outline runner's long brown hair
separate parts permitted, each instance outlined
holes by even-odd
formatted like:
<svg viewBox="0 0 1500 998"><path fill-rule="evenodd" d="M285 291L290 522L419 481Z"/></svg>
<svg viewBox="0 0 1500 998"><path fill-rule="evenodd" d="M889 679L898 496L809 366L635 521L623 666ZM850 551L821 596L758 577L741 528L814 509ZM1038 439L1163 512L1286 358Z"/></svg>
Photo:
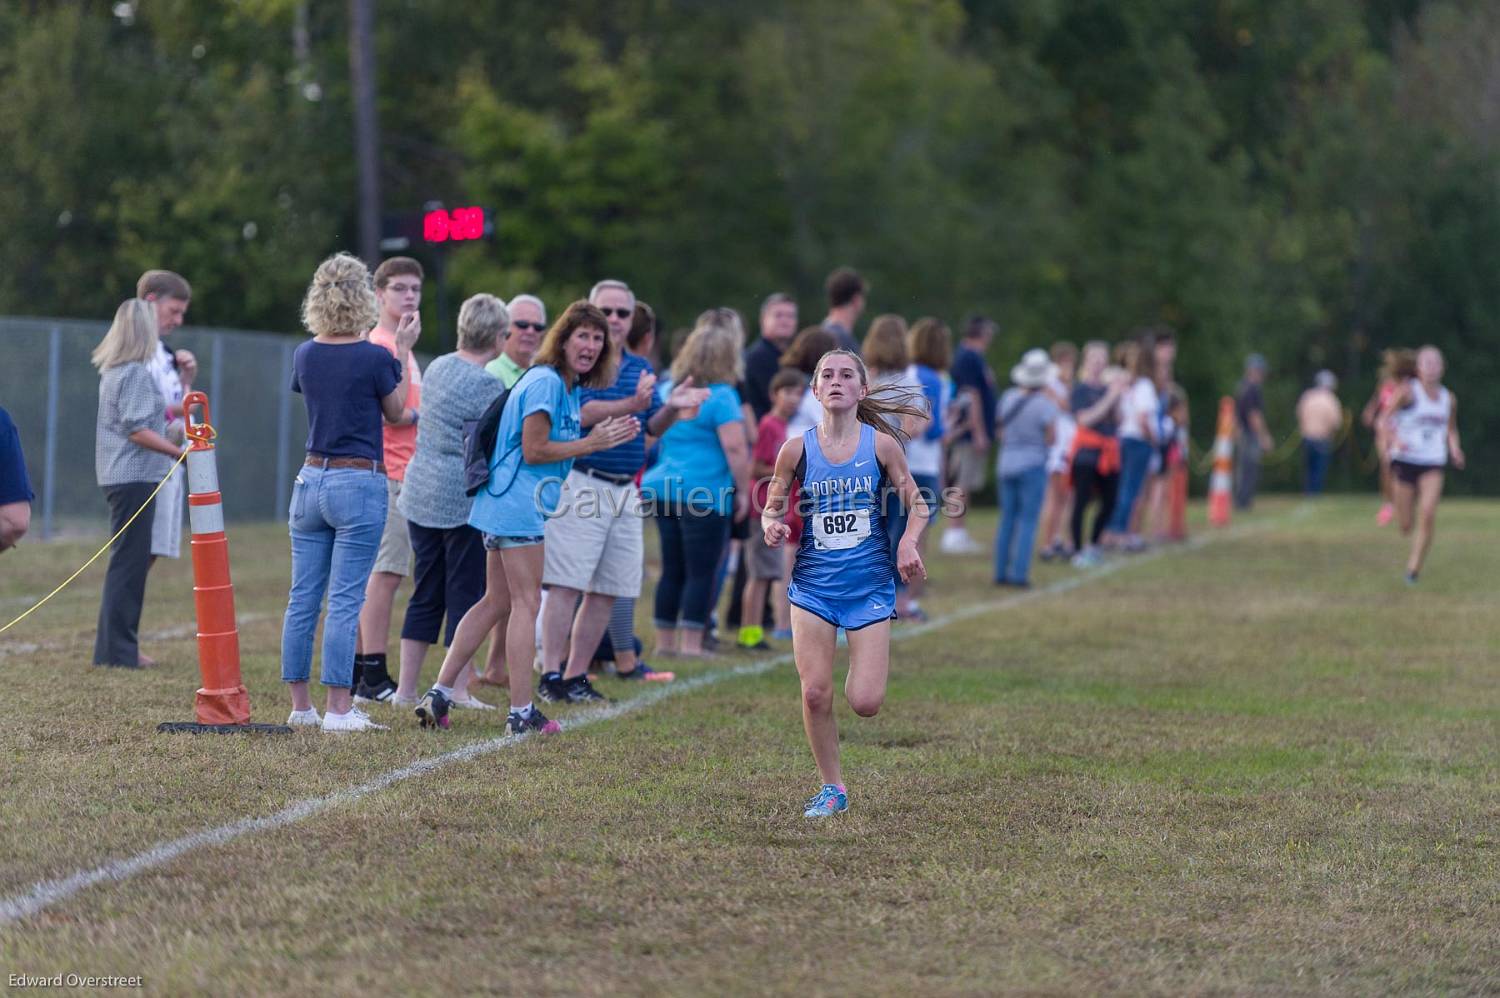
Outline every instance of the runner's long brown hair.
<svg viewBox="0 0 1500 998"><path fill-rule="evenodd" d="M926 419L929 415L925 398L915 394L910 388L890 384L872 387L856 405L856 420L892 436L904 446L909 440L898 419L894 425L883 417L907 415ZM869 388L869 376L865 365L860 355L845 349L836 349L827 352L820 358L814 370L813 385L817 385L817 377L822 367L830 358L841 355L852 359L860 376L861 384Z"/></svg>

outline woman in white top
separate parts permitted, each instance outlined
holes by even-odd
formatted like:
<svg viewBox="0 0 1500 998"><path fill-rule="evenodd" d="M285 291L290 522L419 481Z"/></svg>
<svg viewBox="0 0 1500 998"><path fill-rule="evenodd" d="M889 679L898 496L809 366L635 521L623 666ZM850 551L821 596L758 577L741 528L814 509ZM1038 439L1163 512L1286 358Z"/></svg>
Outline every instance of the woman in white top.
<svg viewBox="0 0 1500 998"><path fill-rule="evenodd" d="M884 386L891 397L906 402L919 411L929 410L922 385L910 372L911 354L907 341L908 327L903 317L893 314L883 314L873 319L860 350L866 364L872 390ZM893 563L897 556L897 545L905 529L907 511L898 495L891 493L883 498ZM902 430L902 450L906 452L910 442L926 431L931 418L905 413L892 413L885 416L887 422ZM911 596L905 583L898 579L895 598L897 619L908 619L914 616Z"/></svg>
<svg viewBox="0 0 1500 998"><path fill-rule="evenodd" d="M1130 387L1122 394L1119 405L1118 435L1121 442L1121 474L1118 498L1102 542L1105 547L1122 547L1133 552L1144 547L1138 536L1130 533L1133 511L1147 478L1157 438L1158 397L1154 382L1154 354L1137 341L1126 343L1124 366L1130 378Z"/></svg>
<svg viewBox="0 0 1500 998"><path fill-rule="evenodd" d="M943 449L946 432L944 416L951 402L952 387L947 375L952 359L953 337L950 328L934 317L923 317L914 323L908 333L908 344L912 362L908 373L921 386L929 414L929 421L925 430L908 441L907 452L909 470L926 503L930 517L937 515L943 468ZM927 619L918 602L925 588L925 579L914 576L907 585L906 617L919 621ZM918 539L918 552L925 556L926 530Z"/></svg>
<svg viewBox="0 0 1500 998"><path fill-rule="evenodd" d="M1059 408L1059 414L1054 426L1054 440L1049 452L1047 465L1048 485L1040 521L1039 542L1044 545L1040 555L1043 561L1071 558L1073 554L1067 534L1067 525L1070 519L1073 496L1071 469L1073 443L1077 425L1072 413L1071 400L1078 355L1077 346L1066 340L1054 342L1049 354L1057 372L1044 390Z"/></svg>
<svg viewBox="0 0 1500 998"><path fill-rule="evenodd" d="M1444 486L1444 467L1450 463L1460 471L1466 466L1456 423L1457 399L1441 383L1445 365L1441 352L1434 346L1424 346L1417 354L1417 377L1398 386L1389 404L1394 432L1390 450L1394 497L1398 521L1403 534L1413 535L1405 576L1408 585L1416 582L1432 542L1436 509Z"/></svg>

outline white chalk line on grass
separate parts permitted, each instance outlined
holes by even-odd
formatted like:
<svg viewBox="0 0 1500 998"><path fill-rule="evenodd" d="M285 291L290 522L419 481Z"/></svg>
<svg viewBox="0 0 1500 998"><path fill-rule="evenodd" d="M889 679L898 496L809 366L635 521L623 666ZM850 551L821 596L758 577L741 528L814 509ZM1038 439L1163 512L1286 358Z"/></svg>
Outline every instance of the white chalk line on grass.
<svg viewBox="0 0 1500 998"><path fill-rule="evenodd" d="M477 742L387 772L361 784L318 797L299 800L269 815L236 821L161 843L143 852L64 877L35 883L30 889L0 901L0 926L26 919L93 886L109 882L119 882L200 849L222 845L251 834L280 829L344 804L350 804L406 780L511 747L529 737L508 735ZM1158 548L1142 554L1121 557L1043 587L977 603L951 611L925 623L892 630L891 641L906 641L963 620L1072 590L1127 568L1156 560L1167 552L1195 551L1217 541L1238 539L1278 521L1266 521L1196 538L1172 549ZM718 670L657 687L625 701L573 713L563 721L564 732L613 720L676 696L685 695L729 679L762 674L793 660L790 652L784 652L735 667Z"/></svg>
<svg viewBox="0 0 1500 998"><path fill-rule="evenodd" d="M0 646L0 659L44 651L48 652L87 647L88 637L81 637L71 640L57 640L38 642L9 642ZM198 627L194 624L175 626L142 633L139 638L143 642L162 642L196 637ZM237 616L237 629L242 630L246 625L274 618L273 614L257 613L244 613Z"/></svg>

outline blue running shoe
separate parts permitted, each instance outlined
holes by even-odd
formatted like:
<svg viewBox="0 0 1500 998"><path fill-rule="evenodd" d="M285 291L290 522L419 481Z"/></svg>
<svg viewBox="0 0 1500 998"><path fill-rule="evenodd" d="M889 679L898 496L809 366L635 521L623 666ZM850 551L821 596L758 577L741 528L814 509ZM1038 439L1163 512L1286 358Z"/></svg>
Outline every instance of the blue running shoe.
<svg viewBox="0 0 1500 998"><path fill-rule="evenodd" d="M807 802L803 817L812 818L822 818L846 811L848 807L847 791L837 785L825 784L817 794Z"/></svg>

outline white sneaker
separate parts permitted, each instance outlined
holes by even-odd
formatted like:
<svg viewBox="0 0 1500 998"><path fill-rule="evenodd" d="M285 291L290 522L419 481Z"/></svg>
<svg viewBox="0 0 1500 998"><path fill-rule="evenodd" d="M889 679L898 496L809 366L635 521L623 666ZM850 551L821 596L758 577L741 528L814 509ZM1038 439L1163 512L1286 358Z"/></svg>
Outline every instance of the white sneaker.
<svg viewBox="0 0 1500 998"><path fill-rule="evenodd" d="M375 723L364 712L357 708L352 708L345 714L326 713L323 719L322 728L323 732L344 732L382 730L389 730L387 726Z"/></svg>
<svg viewBox="0 0 1500 998"><path fill-rule="evenodd" d="M313 727L321 725L322 719L314 706L304 710L293 710L288 717L286 724L290 726Z"/></svg>
<svg viewBox="0 0 1500 998"><path fill-rule="evenodd" d="M944 531L940 544L940 551L945 554L954 554L963 555L979 553L982 549L979 544L972 539L965 529L950 528Z"/></svg>
<svg viewBox="0 0 1500 998"><path fill-rule="evenodd" d="M464 699L449 698L451 707L481 710L496 710L495 706L480 700L471 693Z"/></svg>
<svg viewBox="0 0 1500 998"><path fill-rule="evenodd" d="M384 702L389 706L400 708L414 707L420 698L415 696L409 697L402 696L398 693L393 695Z"/></svg>

